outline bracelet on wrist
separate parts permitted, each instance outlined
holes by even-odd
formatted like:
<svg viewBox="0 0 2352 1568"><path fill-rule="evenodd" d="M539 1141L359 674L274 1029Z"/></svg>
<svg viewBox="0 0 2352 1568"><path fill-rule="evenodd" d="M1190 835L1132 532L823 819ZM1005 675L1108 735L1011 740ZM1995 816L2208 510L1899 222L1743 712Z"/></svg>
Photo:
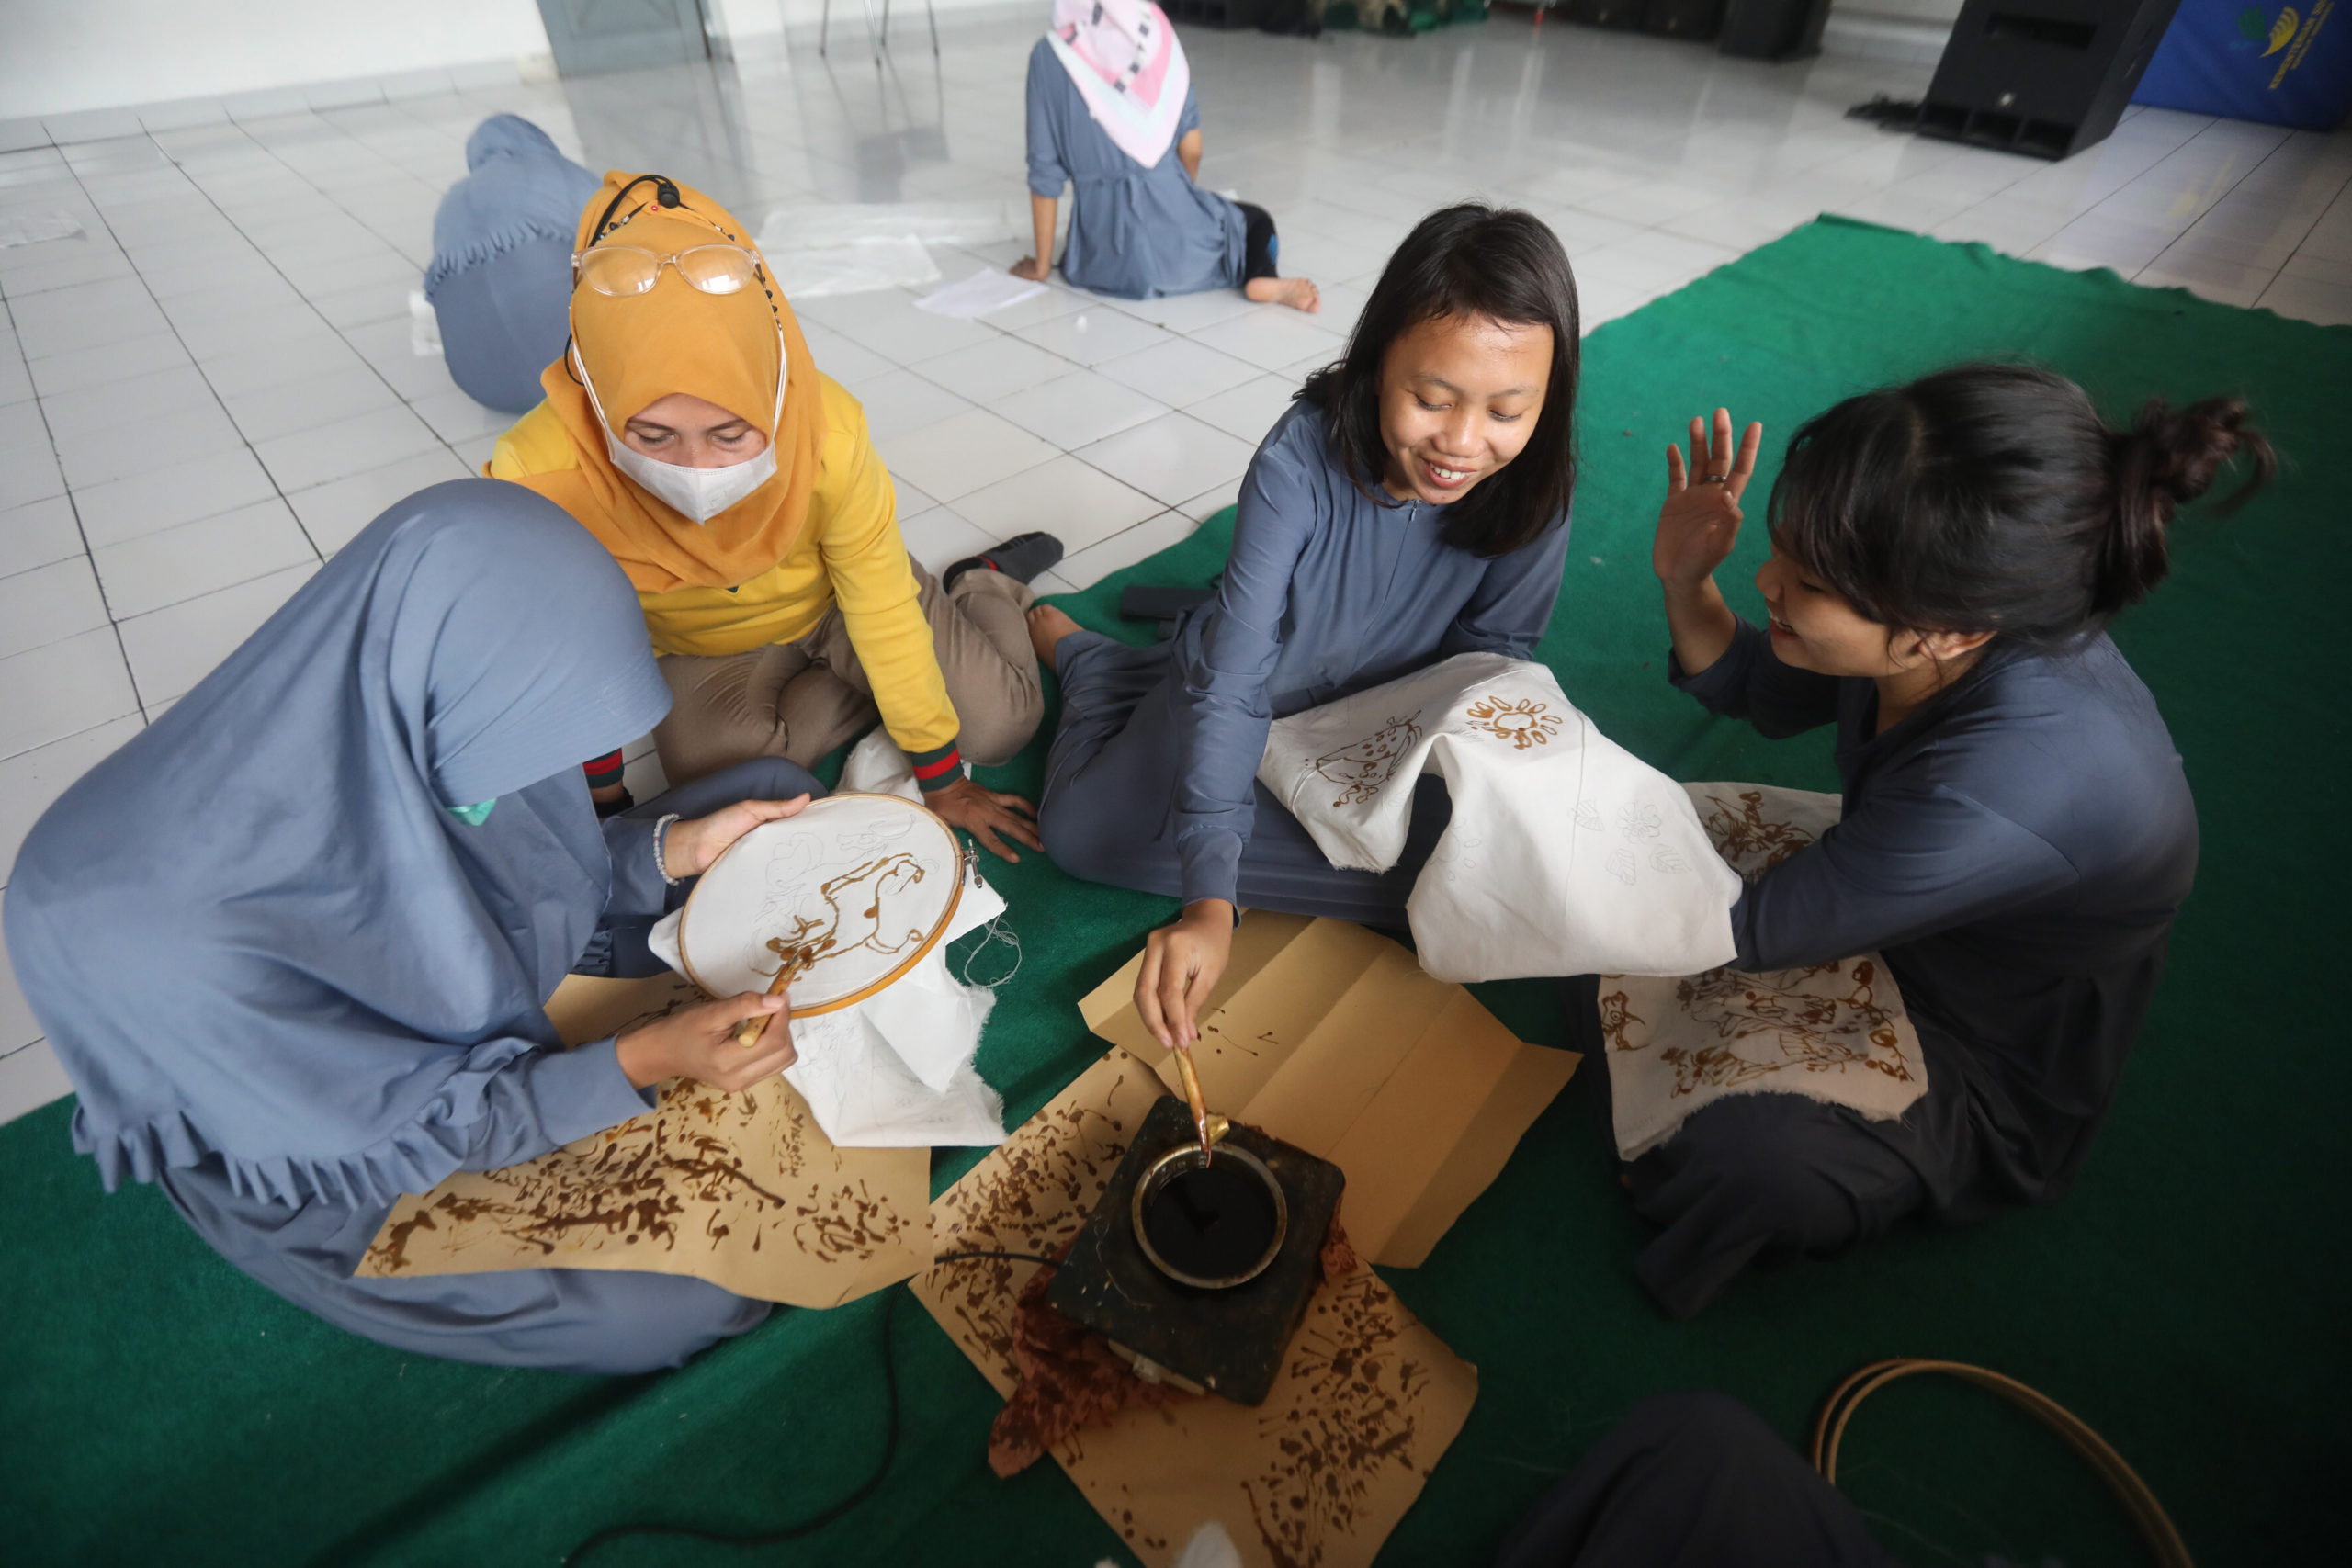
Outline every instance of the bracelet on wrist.
<svg viewBox="0 0 2352 1568"><path fill-rule="evenodd" d="M666 836L672 825L682 819L680 814L673 813L662 817L656 823L652 839L652 847L657 871L668 886L678 886L684 879L672 874L666 862Z"/></svg>

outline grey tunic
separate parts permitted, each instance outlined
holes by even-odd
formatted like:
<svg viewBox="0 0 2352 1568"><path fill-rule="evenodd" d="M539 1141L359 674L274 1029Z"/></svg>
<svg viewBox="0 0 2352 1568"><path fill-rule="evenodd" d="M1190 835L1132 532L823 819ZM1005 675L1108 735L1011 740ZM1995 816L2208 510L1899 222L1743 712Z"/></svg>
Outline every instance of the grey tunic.
<svg viewBox="0 0 2352 1568"><path fill-rule="evenodd" d="M698 1279L654 1273L555 1269L390 1279L352 1276L392 1206L387 1202L286 1204L239 1190L219 1158L159 1172L158 1180L184 1218L229 1261L281 1296L337 1325L397 1348L454 1359L590 1373L632 1373L675 1366L706 1346L758 1325L773 1309ZM662 966L645 947L644 932L692 889L665 884L654 862L653 831L662 815L697 818L743 800L824 795L824 787L793 762L757 758L681 787L602 824L613 863L612 892L577 972L630 976L655 974ZM560 1079L543 1073L531 1094L500 1082L473 1134L463 1168L487 1171L523 1163L651 1107L653 1094L633 1089L618 1069L613 1039L557 1055L553 1062L577 1073Z"/></svg>
<svg viewBox="0 0 2352 1568"><path fill-rule="evenodd" d="M1049 761L1041 812L1047 853L1076 875L1151 891L1363 920L1394 921L1445 818L1442 786L1425 779L1406 857L1385 875L1333 869L1299 824L1254 781L1272 721L1410 673L1460 651L1487 651L1525 659L1547 626L1560 587L1569 532L1566 517L1524 548L1489 560L1442 542L1443 508L1359 491L1331 452L1323 411L1300 401L1281 417L1253 458L1242 488L1232 552L1215 601L1189 616L1171 643L1138 649L1091 633L1072 633L1057 650L1065 713Z"/></svg>
<svg viewBox="0 0 2352 1568"><path fill-rule="evenodd" d="M1195 185L1171 146L1148 170L1124 152L1092 119L1084 98L1046 40L1041 38L1031 52L1026 89L1028 186L1037 197L1059 197L1066 181L1073 186L1073 205L1061 267L1067 280L1077 287L1116 298L1140 299L1240 287L1244 279L1246 220L1237 204ZM1175 141L1200 127L1197 105L1189 87Z"/></svg>
<svg viewBox="0 0 2352 1568"><path fill-rule="evenodd" d="M1739 968L1773 970L1879 951L1900 987L1925 1053L1929 1091L1899 1121L1874 1123L1799 1096L1761 1095L1718 1102L1629 1171L1638 1208L1668 1226L1635 1266L1645 1282L1677 1316L1699 1310L1751 1258L1780 1250L1835 1250L1921 1207L1951 1220L1977 1219L2005 1204L2054 1201L2069 1187L2104 1116L2162 972L2172 920L2191 887L2199 845L2194 807L2180 761L2152 696L2105 635L2061 656L1993 649L1973 672L1881 735L1873 682L1821 676L1781 664L1762 630L1744 623L1729 652L1697 677L1672 669L1674 682L1714 712L1747 719L1774 738L1836 722L1844 814L1837 828L1749 886L1732 914Z"/></svg>

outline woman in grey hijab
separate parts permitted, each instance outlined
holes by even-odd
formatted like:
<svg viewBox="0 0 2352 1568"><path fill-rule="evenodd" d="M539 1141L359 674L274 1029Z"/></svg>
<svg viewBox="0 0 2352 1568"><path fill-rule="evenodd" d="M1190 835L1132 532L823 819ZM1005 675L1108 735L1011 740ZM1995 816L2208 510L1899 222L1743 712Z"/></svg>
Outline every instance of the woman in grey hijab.
<svg viewBox="0 0 2352 1568"><path fill-rule="evenodd" d="M789 1063L789 1030L773 1027L752 1052L731 1043L734 1023L778 1004L740 996L565 1051L541 1007L568 969L644 970L643 932L729 841L820 790L793 764L765 760L718 773L599 827L577 759L647 731L670 705L631 588L602 547L557 507L516 485L465 479L424 490L378 518L173 709L70 788L28 836L6 899L6 942L26 996L79 1093L73 1134L110 1190L125 1178L157 1183L207 1242L277 1293L337 1325L405 1350L504 1365L622 1373L666 1366L763 1320L769 1308L691 1278L556 1269L395 1280L351 1277L394 1201L462 1171L513 1166L646 1111L661 1080L684 1075L732 1090Z"/></svg>
<svg viewBox="0 0 2352 1568"><path fill-rule="evenodd" d="M437 315L445 361L456 383L479 402L508 412L526 412L542 400L539 375L560 356L567 338L572 245L583 209L601 185L594 174L562 156L543 130L517 116L501 113L481 122L465 148L469 174L446 194L435 217L433 258L423 288Z"/></svg>

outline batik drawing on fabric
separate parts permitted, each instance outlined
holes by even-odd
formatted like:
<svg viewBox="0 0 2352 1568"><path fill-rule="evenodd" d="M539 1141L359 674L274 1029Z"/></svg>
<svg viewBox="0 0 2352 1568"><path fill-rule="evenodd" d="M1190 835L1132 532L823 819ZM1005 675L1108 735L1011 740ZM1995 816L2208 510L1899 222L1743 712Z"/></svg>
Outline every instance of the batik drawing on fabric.
<svg viewBox="0 0 2352 1568"><path fill-rule="evenodd" d="M1850 1108L1873 1120L1898 1116L1926 1090L1925 1074L1916 1034L1883 959L1873 953L1804 968L1750 975L1723 966L1680 978L1604 976L1598 1001L1607 1043L1616 1136L1622 1158L1632 1159L1667 1141L1691 1112L1728 1094L1791 1091ZM1805 848L1838 819L1838 796L1749 784L1691 784L1685 787L1724 861L1751 880Z"/></svg>
<svg viewBox="0 0 2352 1568"><path fill-rule="evenodd" d="M1431 976L1460 982L1573 973L1689 974L1725 961L1734 951L1727 913L1737 896L1738 877L1715 855L1681 787L1612 743L1570 704L1545 666L1491 654L1459 654L1419 673L1274 723L1258 777L1302 822L1335 865L1382 871L1404 852L1417 778L1434 770L1445 777L1453 818L1416 883L1407 911L1422 963Z"/></svg>
<svg viewBox="0 0 2352 1568"><path fill-rule="evenodd" d="M839 1304L916 1273L931 1258L927 1150L841 1150L831 1145L799 1095L780 1077L729 1094L683 1078L663 1085L658 1109L520 1166L453 1176L429 1193L403 1198L390 1213L356 1272L363 1276L393 1277L544 1268L613 1269L695 1276L741 1295L811 1307ZM644 982L597 982L626 998L627 1017L601 1019L597 1037L704 999L687 981L667 975Z"/></svg>
<svg viewBox="0 0 2352 1568"><path fill-rule="evenodd" d="M729 846L699 882L674 927L682 968L714 997L764 987L785 963L798 970L788 992L796 1016L812 1016L864 998L903 975L944 936L958 902L964 868L954 832L923 807L893 795L838 793L816 801L794 817L760 825Z"/></svg>
<svg viewBox="0 0 2352 1568"><path fill-rule="evenodd" d="M1171 1565L1194 1529L1212 1518L1225 1526L1250 1568L1367 1568L1465 1418L1476 1393L1476 1372L1409 1314L1369 1268L1317 1288L1268 1400L1252 1408L1211 1396L1124 1412L1104 1427L1084 1427L1048 1451L1148 1568ZM1166 1089L1145 1063L1115 1047L933 1205L940 1250L1050 1251L1074 1235L1102 1195L1144 1115ZM992 1385L1009 1395L1015 1382L1012 1330L1017 1293L1038 1266L1000 1258L947 1262L911 1282L917 1297Z"/></svg>

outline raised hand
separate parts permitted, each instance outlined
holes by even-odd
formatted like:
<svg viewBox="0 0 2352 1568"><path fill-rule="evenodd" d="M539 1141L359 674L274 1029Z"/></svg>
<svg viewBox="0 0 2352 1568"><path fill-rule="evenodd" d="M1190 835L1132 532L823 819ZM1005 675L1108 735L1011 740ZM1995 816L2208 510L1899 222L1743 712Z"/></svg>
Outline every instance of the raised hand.
<svg viewBox="0 0 2352 1568"><path fill-rule="evenodd" d="M1716 409L1712 423L1695 415L1690 422L1690 459L1687 466L1680 447L1670 444L1667 452L1668 493L1662 504L1653 547L1653 568L1670 595L1695 591L1732 552L1743 514L1738 502L1754 470L1762 434L1762 424L1751 422L1734 448L1731 416L1726 409Z"/></svg>

